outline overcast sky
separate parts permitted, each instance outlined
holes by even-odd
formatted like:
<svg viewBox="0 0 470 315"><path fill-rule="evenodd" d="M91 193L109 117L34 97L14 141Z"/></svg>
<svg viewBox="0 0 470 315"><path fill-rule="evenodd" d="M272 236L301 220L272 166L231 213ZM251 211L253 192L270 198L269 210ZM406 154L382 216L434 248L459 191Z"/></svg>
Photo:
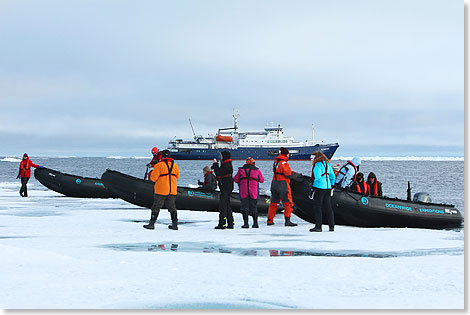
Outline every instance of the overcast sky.
<svg viewBox="0 0 470 315"><path fill-rule="evenodd" d="M366 152L370 155L412 154L463 155L464 133L464 8L462 0L420 0L392 1L326 0L166 1L42 1L1 0L0 8L0 155L19 155L25 152L35 155L62 156L149 155L152 146L165 147L171 138L192 138L188 118L192 119L196 132L204 135L232 125L232 107L240 111L239 127L243 130L261 130L269 122L282 123L286 133L302 141L311 138L311 123L315 125L316 140L339 143L341 156Z"/></svg>

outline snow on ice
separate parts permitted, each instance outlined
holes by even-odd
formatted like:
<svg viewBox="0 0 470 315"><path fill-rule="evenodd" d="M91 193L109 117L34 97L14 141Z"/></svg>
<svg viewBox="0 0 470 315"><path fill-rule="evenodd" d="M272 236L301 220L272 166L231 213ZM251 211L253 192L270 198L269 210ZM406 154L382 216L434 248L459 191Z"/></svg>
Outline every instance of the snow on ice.
<svg viewBox="0 0 470 315"><path fill-rule="evenodd" d="M293 216L299 226L291 228L284 227L282 215L276 217L274 226L266 226L266 217L260 217L260 229L240 229L241 215L235 214L236 225L234 230L214 230L217 220L217 213L178 211L180 226L178 231L169 230L167 226L171 221L167 210L162 210L154 232L142 228L150 216L150 210L136 207L118 199L81 199L64 197L33 182L29 186L30 198L21 198L18 193L19 185L0 185L0 265L2 284L0 288L0 307L6 309L156 309L244 308L257 309L460 309L464 309L464 231L378 228L371 229L337 226L335 232L311 233L307 231L312 225Z"/></svg>

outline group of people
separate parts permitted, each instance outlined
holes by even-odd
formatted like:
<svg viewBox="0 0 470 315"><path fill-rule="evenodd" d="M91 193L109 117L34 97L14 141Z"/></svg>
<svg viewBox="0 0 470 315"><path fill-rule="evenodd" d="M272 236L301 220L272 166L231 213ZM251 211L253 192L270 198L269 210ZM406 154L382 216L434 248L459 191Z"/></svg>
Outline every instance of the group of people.
<svg viewBox="0 0 470 315"><path fill-rule="evenodd" d="M219 220L215 229L234 229L234 221L230 198L236 182L239 186L243 223L242 228L249 228L249 216L252 216L253 223L251 228L259 228L258 219L257 203L259 196L259 184L265 181L262 173L253 158L248 157L243 166L239 168L234 177L231 155L229 151L221 151L221 160L214 159L211 167L207 166L203 167L204 181L198 181L203 190L214 191L219 187L220 191L219 208ZM312 154L312 194L310 198L314 200L315 226L309 231L314 232L322 232L322 213L326 213L329 227L329 231L334 231L334 215L331 205L332 190L334 186L348 188L366 195L377 196L383 196L382 183L378 181L374 173L370 172L365 182L363 173L359 172L361 161L359 157L354 157L339 169L334 170L329 160L320 150ZM178 166L170 156L170 150L159 151L155 146L151 151L153 156L147 167L153 169L144 176L154 182L154 201L151 207L151 216L148 224L142 227L153 230L161 209L164 205L169 210L172 224L167 227L174 230L178 230L178 224L176 204L177 186L177 180L180 174ZM290 218L293 211L293 203L290 185L291 178L297 174L291 170L288 162L290 154L287 148L281 147L280 152L273 164L273 176L271 184L271 202L268 209L267 226L274 225L274 218L281 201L284 208L284 225L288 227L297 226ZM21 186L20 193L21 197L28 197L27 184L31 175L31 167L40 168L44 167L33 163L25 152L21 161L17 178L21 178Z"/></svg>
<svg viewBox="0 0 470 315"><path fill-rule="evenodd" d="M259 196L259 184L264 182L264 177L253 158L248 157L243 166L239 168L234 177L231 155L229 151L221 151L221 160L214 159L211 167L207 166L203 167L204 181L198 182L204 190L215 191L218 185L220 190L219 209L219 220L215 229L234 229L234 221L230 198L236 182L239 186L243 223L242 228L249 228L249 216L252 216L253 223L252 228L259 228L258 218L257 203ZM151 208L151 219L143 228L153 229L161 208L166 204L171 216L172 223L168 228L178 230L175 201L177 180L179 176L179 169L167 150L160 152L155 148L151 151L154 156L149 166L153 167L148 179L155 182L154 191L154 202ZM298 225L290 220L293 210L293 203L290 185L291 178L297 174L291 170L288 162L290 154L287 148L281 147L280 152L273 164L273 176L271 184L271 201L268 211L267 222L268 226L274 225L274 218L281 201L284 208L284 225L289 227ZM314 154L312 173L315 207L315 218L316 226L309 231L316 232L321 231L322 221L322 210L326 210L330 231L334 231L334 217L331 205L331 190L335 183L336 177L327 157L320 151Z"/></svg>
<svg viewBox="0 0 470 315"><path fill-rule="evenodd" d="M349 161L339 169L337 177L335 183L339 186L345 188L349 188L353 190L366 195L377 196L383 196L382 183L378 181L376 176L374 172L371 172L368 174L367 181L364 180L364 174L361 172L359 172L361 161L359 157L355 157Z"/></svg>

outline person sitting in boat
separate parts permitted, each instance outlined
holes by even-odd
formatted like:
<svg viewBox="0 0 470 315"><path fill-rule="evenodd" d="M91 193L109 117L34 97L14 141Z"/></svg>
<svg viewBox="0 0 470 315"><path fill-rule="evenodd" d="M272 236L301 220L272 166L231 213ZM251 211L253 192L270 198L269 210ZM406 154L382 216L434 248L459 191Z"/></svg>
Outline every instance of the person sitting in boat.
<svg viewBox="0 0 470 315"><path fill-rule="evenodd" d="M289 165L288 160L290 154L287 148L281 146L280 153L275 159L273 166L273 179L271 185L271 202L268 211L267 225L275 225L273 220L280 202L283 201L284 209L285 226L297 226L297 224L290 221L291 214L293 210L293 205L290 184L290 177L293 173Z"/></svg>
<svg viewBox="0 0 470 315"><path fill-rule="evenodd" d="M170 150L163 150L161 154L162 158L161 162L156 164L151 174L150 178L154 183L154 201L151 207L151 217L149 223L143 227L147 229L154 229L159 213L161 208L165 205L170 213L172 224L168 226L169 229L178 230L177 221L176 197L177 193L177 180L179 177L179 167L170 156Z"/></svg>
<svg viewBox="0 0 470 315"><path fill-rule="evenodd" d="M234 181L239 184L241 204L241 210L244 222L243 228L249 228L249 222L248 215L250 214L253 219L253 228L259 228L258 221L257 203L259 195L259 183L264 183L264 179L262 173L255 165L255 159L248 157L244 166L239 168L237 173L234 177Z"/></svg>
<svg viewBox="0 0 470 315"><path fill-rule="evenodd" d="M364 175L362 172L358 172L356 178L356 179L352 184L350 188L352 188L351 189L363 194L367 194L368 192L368 186L366 182L364 180Z"/></svg>
<svg viewBox="0 0 470 315"><path fill-rule="evenodd" d="M202 190L211 191L216 191L217 185L217 181L216 177L211 170L212 169L208 166L203 167L204 181L198 181L198 184L203 186L201 188Z"/></svg>
<svg viewBox="0 0 470 315"><path fill-rule="evenodd" d="M32 162L29 158L28 154L24 153L22 161L20 162L19 171L17 178L21 180L21 187L19 193L22 197L28 197L27 188L27 184L30 178L31 174L31 167L38 168L43 168L43 166L38 165Z"/></svg>
<svg viewBox="0 0 470 315"><path fill-rule="evenodd" d="M359 157L355 157L351 160L346 162L340 169L336 178L335 185L345 188L346 187L350 187L351 185L356 179L357 172L359 171L359 167L361 163L361 161Z"/></svg>
<svg viewBox="0 0 470 315"><path fill-rule="evenodd" d="M367 179L367 190L369 195L374 196L378 196L382 197L383 196L382 187L382 183L377 180L375 173L371 172L370 172Z"/></svg>
<svg viewBox="0 0 470 315"><path fill-rule="evenodd" d="M155 165L156 164L162 160L162 154L157 147L153 147L151 151L152 155L152 160L145 166L147 166L147 170L145 177L144 175L144 179L147 179L147 172L148 172L148 178L150 181L150 175L152 171L151 169L149 173L148 171L149 169L154 167Z"/></svg>
<svg viewBox="0 0 470 315"><path fill-rule="evenodd" d="M220 166L217 160L214 158L212 167L217 177L220 189L219 212L219 222L215 229L233 229L234 221L231 207L230 198L232 192L234 187L233 176L232 178L233 170L231 155L229 151L222 151L221 154L222 160Z"/></svg>

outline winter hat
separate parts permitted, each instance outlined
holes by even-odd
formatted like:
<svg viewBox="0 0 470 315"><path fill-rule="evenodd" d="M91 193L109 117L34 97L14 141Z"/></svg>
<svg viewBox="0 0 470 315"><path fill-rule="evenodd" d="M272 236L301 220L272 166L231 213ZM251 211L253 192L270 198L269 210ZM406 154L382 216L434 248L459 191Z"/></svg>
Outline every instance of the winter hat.
<svg viewBox="0 0 470 315"><path fill-rule="evenodd" d="M371 172L370 172L368 176L368 182L369 180L369 179L373 178L376 179L376 177L375 173Z"/></svg>
<svg viewBox="0 0 470 315"><path fill-rule="evenodd" d="M289 150L287 149L288 148L282 147L280 149L280 154L286 155L286 157L289 153Z"/></svg>
<svg viewBox="0 0 470 315"><path fill-rule="evenodd" d="M246 159L246 164L253 165L255 164L255 160L253 158L249 157Z"/></svg>
<svg viewBox="0 0 470 315"><path fill-rule="evenodd" d="M364 174L362 172L358 172L356 176L356 181L360 181L362 179L363 181L364 177Z"/></svg>
<svg viewBox="0 0 470 315"><path fill-rule="evenodd" d="M354 157L351 161L356 167L360 165L361 163L361 159L358 157Z"/></svg>
<svg viewBox="0 0 470 315"><path fill-rule="evenodd" d="M153 147L151 151L153 153L151 154L155 154L154 155L158 153L159 151L157 147Z"/></svg>
<svg viewBox="0 0 470 315"><path fill-rule="evenodd" d="M28 154L26 153L24 153L23 158L27 158L28 156Z"/></svg>
<svg viewBox="0 0 470 315"><path fill-rule="evenodd" d="M229 151L223 151L221 152L222 158L223 161L230 159L231 155Z"/></svg>

